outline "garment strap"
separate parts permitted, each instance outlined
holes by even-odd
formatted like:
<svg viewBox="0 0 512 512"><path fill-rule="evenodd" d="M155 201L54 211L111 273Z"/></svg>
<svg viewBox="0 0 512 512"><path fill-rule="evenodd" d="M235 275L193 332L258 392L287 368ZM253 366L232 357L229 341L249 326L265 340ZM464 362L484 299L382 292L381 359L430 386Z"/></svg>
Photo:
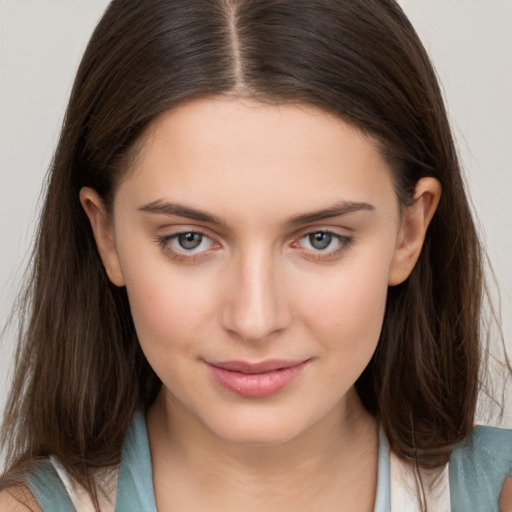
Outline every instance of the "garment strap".
<svg viewBox="0 0 512 512"><path fill-rule="evenodd" d="M441 470L429 471L421 469L417 469L411 464L401 459L392 452L390 452L390 476L391 510L394 512L420 512L422 509L421 493L419 487L421 481L423 489L424 499L428 509L438 512L451 512L449 472L447 463Z"/></svg>
<svg viewBox="0 0 512 512"><path fill-rule="evenodd" d="M425 501L429 509L438 512L450 512L450 490L448 464L434 473L419 469L419 476L413 465L404 461L391 452L381 432L381 450L388 452L389 460L389 488L386 484L387 479L382 477L383 489L390 489L390 508L392 512L421 512L421 494L418 488L418 478L420 475L423 486ZM59 461L52 456L50 461L66 490L77 512L95 512L94 506L90 497L83 487L71 477ZM119 470L114 470L103 474L101 481L103 492L99 497L101 512L114 512L118 485ZM387 501L382 495L379 501L383 504Z"/></svg>
<svg viewBox="0 0 512 512"><path fill-rule="evenodd" d="M95 507L87 491L77 481L72 478L56 457L50 455L50 462L63 484L77 512L95 512ZM101 474L100 481L101 489L99 497L99 504L102 512L114 512L117 487L118 474L118 470L107 471Z"/></svg>

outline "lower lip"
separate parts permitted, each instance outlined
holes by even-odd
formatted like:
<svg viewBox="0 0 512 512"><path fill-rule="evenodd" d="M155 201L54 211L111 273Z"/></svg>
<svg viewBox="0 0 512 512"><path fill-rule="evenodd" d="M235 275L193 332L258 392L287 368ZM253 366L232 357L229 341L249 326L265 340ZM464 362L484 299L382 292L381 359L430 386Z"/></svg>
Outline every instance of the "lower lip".
<svg viewBox="0 0 512 512"><path fill-rule="evenodd" d="M206 363L209 369L217 383L229 391L244 397L258 398L272 395L280 391L297 378L309 361L305 361L294 366L289 367L266 372L252 374L229 370Z"/></svg>

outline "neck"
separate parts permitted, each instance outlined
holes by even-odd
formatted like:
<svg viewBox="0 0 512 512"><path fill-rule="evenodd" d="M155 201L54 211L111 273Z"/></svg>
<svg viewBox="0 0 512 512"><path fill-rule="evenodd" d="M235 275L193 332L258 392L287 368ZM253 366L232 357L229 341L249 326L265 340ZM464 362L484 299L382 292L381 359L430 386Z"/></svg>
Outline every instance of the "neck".
<svg viewBox="0 0 512 512"><path fill-rule="evenodd" d="M294 438L275 445L250 445L234 443L217 437L191 415L177 413L175 404L162 393L148 413L147 422L155 479L158 480L158 474L175 475L181 479L186 474L193 475L203 492L211 496L224 492L233 494L239 491L241 496L275 496L276 488L287 494L286 489L299 500L304 501L305 493L297 493L297 489L315 489L319 495L322 489L335 489L346 498L348 492L358 488L363 473L366 479L371 476L371 488L376 487L378 439L376 421L364 409L355 390L351 390L340 404L329 416Z"/></svg>

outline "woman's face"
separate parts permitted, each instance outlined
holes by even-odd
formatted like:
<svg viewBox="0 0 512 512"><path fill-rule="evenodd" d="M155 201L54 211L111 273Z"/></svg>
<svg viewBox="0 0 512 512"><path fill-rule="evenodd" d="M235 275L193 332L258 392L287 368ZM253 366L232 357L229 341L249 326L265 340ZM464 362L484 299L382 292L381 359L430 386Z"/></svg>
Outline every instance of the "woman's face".
<svg viewBox="0 0 512 512"><path fill-rule="evenodd" d="M272 106L243 100L205 99L185 104L157 118L145 136L144 150L116 192L111 220L95 214L102 208L90 189L82 191L82 201L91 219L102 257L112 282L126 286L140 343L147 359L163 383L163 393L174 414L223 439L246 444L276 444L291 439L315 425L346 415L347 394L369 361L377 345L382 323L388 285L404 280L418 255L408 256L408 245L414 233L403 222L389 169L370 140L348 124L310 106Z"/></svg>

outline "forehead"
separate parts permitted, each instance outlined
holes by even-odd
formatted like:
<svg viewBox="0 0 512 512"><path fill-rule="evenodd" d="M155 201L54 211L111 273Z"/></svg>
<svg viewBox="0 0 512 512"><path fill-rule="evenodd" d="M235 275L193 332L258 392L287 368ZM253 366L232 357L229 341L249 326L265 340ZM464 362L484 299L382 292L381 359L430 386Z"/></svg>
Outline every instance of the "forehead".
<svg viewBox="0 0 512 512"><path fill-rule="evenodd" d="M310 105L271 105L243 99L208 98L188 102L161 115L153 121L142 140L142 150L119 192L137 194L142 202L165 198L197 201L208 207L218 207L230 204L247 209L252 205L292 206L307 201L311 207L347 200L369 201L382 200L382 192L396 202L389 168L377 149L377 144L368 136L337 117Z"/></svg>

